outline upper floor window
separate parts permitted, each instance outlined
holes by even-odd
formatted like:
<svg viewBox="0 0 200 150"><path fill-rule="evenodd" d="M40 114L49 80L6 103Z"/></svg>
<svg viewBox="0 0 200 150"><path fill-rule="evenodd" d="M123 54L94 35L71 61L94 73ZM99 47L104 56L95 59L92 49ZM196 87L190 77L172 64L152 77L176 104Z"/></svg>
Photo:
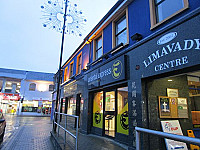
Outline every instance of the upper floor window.
<svg viewBox="0 0 200 150"><path fill-rule="evenodd" d="M70 65L69 77L72 77L73 75L73 64L75 63L71 62Z"/></svg>
<svg viewBox="0 0 200 150"><path fill-rule="evenodd" d="M115 24L115 34L116 46L120 44L120 43L124 43L123 44L127 43L127 29L126 20L126 16L124 16L118 20Z"/></svg>
<svg viewBox="0 0 200 150"><path fill-rule="evenodd" d="M54 85L49 85L49 91L54 91Z"/></svg>
<svg viewBox="0 0 200 150"><path fill-rule="evenodd" d="M95 60L99 58L103 55L102 41L102 36L101 36L95 40Z"/></svg>
<svg viewBox="0 0 200 150"><path fill-rule="evenodd" d="M188 0L150 0L150 4L151 18L151 26L153 27L157 24L161 23L170 18L179 13L187 8L188 8Z"/></svg>
<svg viewBox="0 0 200 150"><path fill-rule="evenodd" d="M77 72L75 73L80 74L81 73L82 59L82 53L80 53L77 57Z"/></svg>
<svg viewBox="0 0 200 150"><path fill-rule="evenodd" d="M35 83L31 83L29 86L29 91L35 91L36 87L36 84Z"/></svg>
<svg viewBox="0 0 200 150"><path fill-rule="evenodd" d="M128 9L125 10L125 11L118 15L120 17L117 17L114 21L113 19L112 26L113 30L113 34L112 38L113 36L112 46L113 48L121 44L122 42L123 44L124 45L129 43L128 25Z"/></svg>
<svg viewBox="0 0 200 150"><path fill-rule="evenodd" d="M64 71L64 82L67 80L68 68L67 66Z"/></svg>

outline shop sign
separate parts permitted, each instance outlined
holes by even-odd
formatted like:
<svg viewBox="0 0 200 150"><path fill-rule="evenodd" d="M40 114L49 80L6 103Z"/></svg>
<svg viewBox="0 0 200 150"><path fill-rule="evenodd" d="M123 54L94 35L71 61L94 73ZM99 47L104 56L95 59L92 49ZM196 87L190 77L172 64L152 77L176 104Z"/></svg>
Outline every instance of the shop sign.
<svg viewBox="0 0 200 150"><path fill-rule="evenodd" d="M153 39L137 48L138 49L137 51L133 51L133 56L137 56L137 58L142 58L142 60L140 60L139 59L133 60L136 64L138 61L139 60L141 65L142 69L146 70L148 75L151 74L155 74L160 73L166 71L171 71L175 69L182 69L182 68L200 64L199 58L200 56L200 38L199 36L200 32L199 28L200 20L200 16L196 16L189 20L182 23L161 35L156 38L153 38ZM143 77L146 76L144 71L143 73ZM138 64L135 65L137 66L137 65L141 66Z"/></svg>
<svg viewBox="0 0 200 150"><path fill-rule="evenodd" d="M178 120L170 120L168 121L161 121L161 125L164 132L170 133L172 134L183 135L180 125ZM181 142L168 139L165 139L166 146L167 150L178 149L184 150L188 150L187 147L187 145L185 143Z"/></svg>
<svg viewBox="0 0 200 150"><path fill-rule="evenodd" d="M88 74L88 78L87 80L89 88L97 87L100 86L114 82L119 81L125 79L125 65L124 56L122 56L104 65Z"/></svg>
<svg viewBox="0 0 200 150"><path fill-rule="evenodd" d="M15 101L20 100L20 98L19 94L14 94L4 93L0 93L1 98L4 100L17 100Z"/></svg>
<svg viewBox="0 0 200 150"><path fill-rule="evenodd" d="M174 42L164 45L159 49L157 49L146 58L143 62L143 63L145 67L146 68L152 64L152 63L157 61L158 59L162 59L162 57L164 57L170 54L186 51L193 50L200 50L200 39L188 39L186 40ZM164 70L169 68L173 68L179 66L189 63L188 57L187 55L182 57L164 62L162 64L158 64L154 66L154 71L159 71ZM177 35L177 32L170 32L172 33L168 33L162 37L157 41L157 44L160 45L164 44L169 41L174 39L176 36L174 35ZM172 38L169 40L170 37L174 37Z"/></svg>

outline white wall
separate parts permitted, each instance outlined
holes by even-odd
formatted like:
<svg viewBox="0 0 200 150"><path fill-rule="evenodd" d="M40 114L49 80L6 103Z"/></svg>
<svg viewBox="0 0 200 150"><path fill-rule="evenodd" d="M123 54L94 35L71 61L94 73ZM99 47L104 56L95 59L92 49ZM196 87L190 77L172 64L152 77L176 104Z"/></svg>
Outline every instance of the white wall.
<svg viewBox="0 0 200 150"><path fill-rule="evenodd" d="M54 82L46 81L42 81L36 80L38 81L34 80L35 81L27 80L22 80L21 83L20 96L23 97L24 95L24 100L41 100L39 99L46 100L51 100L52 98L52 91L49 91L49 85L52 85L53 83ZM29 86L31 83L35 83L36 85L36 90L34 91L29 91Z"/></svg>

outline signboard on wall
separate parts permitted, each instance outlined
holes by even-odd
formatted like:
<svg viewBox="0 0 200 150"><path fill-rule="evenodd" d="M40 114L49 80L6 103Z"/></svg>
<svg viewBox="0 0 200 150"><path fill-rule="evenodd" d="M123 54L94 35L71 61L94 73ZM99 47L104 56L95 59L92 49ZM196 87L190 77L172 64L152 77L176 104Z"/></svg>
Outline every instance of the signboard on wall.
<svg viewBox="0 0 200 150"><path fill-rule="evenodd" d="M116 59L105 64L100 67L89 73L88 72L88 76L87 80L89 89L101 86L118 81L125 79L125 60L124 56L121 56Z"/></svg>
<svg viewBox="0 0 200 150"><path fill-rule="evenodd" d="M140 70L143 78L166 72L172 71L200 64L199 57L200 59L200 32L199 28L200 20L200 15L192 17L194 18L186 21L156 37L151 37L153 38L130 52L130 56L131 72L135 71L136 66L140 66Z"/></svg>
<svg viewBox="0 0 200 150"><path fill-rule="evenodd" d="M167 121L161 121L161 125L164 132L170 133L172 134L183 135L180 125L178 120L169 120ZM188 150L187 147L187 145L185 143L181 142L168 139L165 139L166 146L167 150L173 150L177 149L184 150Z"/></svg>

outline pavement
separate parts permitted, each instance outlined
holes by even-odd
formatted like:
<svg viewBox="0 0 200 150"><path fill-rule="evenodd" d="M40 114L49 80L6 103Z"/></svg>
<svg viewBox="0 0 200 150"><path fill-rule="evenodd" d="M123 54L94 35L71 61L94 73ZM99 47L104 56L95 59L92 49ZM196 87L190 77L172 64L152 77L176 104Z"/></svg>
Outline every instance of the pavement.
<svg viewBox="0 0 200 150"><path fill-rule="evenodd" d="M58 150L61 148L64 150L69 150L74 149L74 139L69 135L66 136L68 140L67 145L66 143L64 148L63 140L62 136L58 136L52 132L52 122L50 121L50 117L42 117L34 116L36 117L30 116L3 115L5 116L7 125L3 143L1 143L0 148L2 150ZM111 139L99 136L88 134L90 135L87 135L79 133L78 144L78 150L124 150L128 147L119 143L118 143ZM56 140L59 145L54 144ZM60 131L61 135L63 132L61 129Z"/></svg>
<svg viewBox="0 0 200 150"><path fill-rule="evenodd" d="M50 139L50 131L52 128L52 124L49 117L20 117L11 115L7 115L5 116L7 125L4 140L0 147L1 149L2 150L54 150L54 148Z"/></svg>
<svg viewBox="0 0 200 150"><path fill-rule="evenodd" d="M78 135L78 150L124 150L128 149L128 146L124 145L113 140L113 139L102 136L98 136L93 134L82 134L79 130ZM75 149L76 141L70 134L66 132L66 134L62 128L58 128L58 125L56 131L57 132L51 131L51 139L53 144L56 149L57 150L68 150ZM76 135L76 128L74 128L76 123L74 118L69 116L68 117L64 116L63 115L60 124L60 125L68 130L71 134ZM66 141L64 140L65 138L66 140Z"/></svg>
<svg viewBox="0 0 200 150"><path fill-rule="evenodd" d="M91 134L87 134L89 135L79 133L78 142L78 150L127 150L128 148L127 146L119 143L113 140L108 138L95 135ZM75 140L69 135L67 135L67 141L65 146L64 144L64 140L60 135L59 137L53 132L51 132L53 141L53 145L56 147L56 150L70 150L75 149ZM59 145L61 147L58 147L58 143Z"/></svg>

